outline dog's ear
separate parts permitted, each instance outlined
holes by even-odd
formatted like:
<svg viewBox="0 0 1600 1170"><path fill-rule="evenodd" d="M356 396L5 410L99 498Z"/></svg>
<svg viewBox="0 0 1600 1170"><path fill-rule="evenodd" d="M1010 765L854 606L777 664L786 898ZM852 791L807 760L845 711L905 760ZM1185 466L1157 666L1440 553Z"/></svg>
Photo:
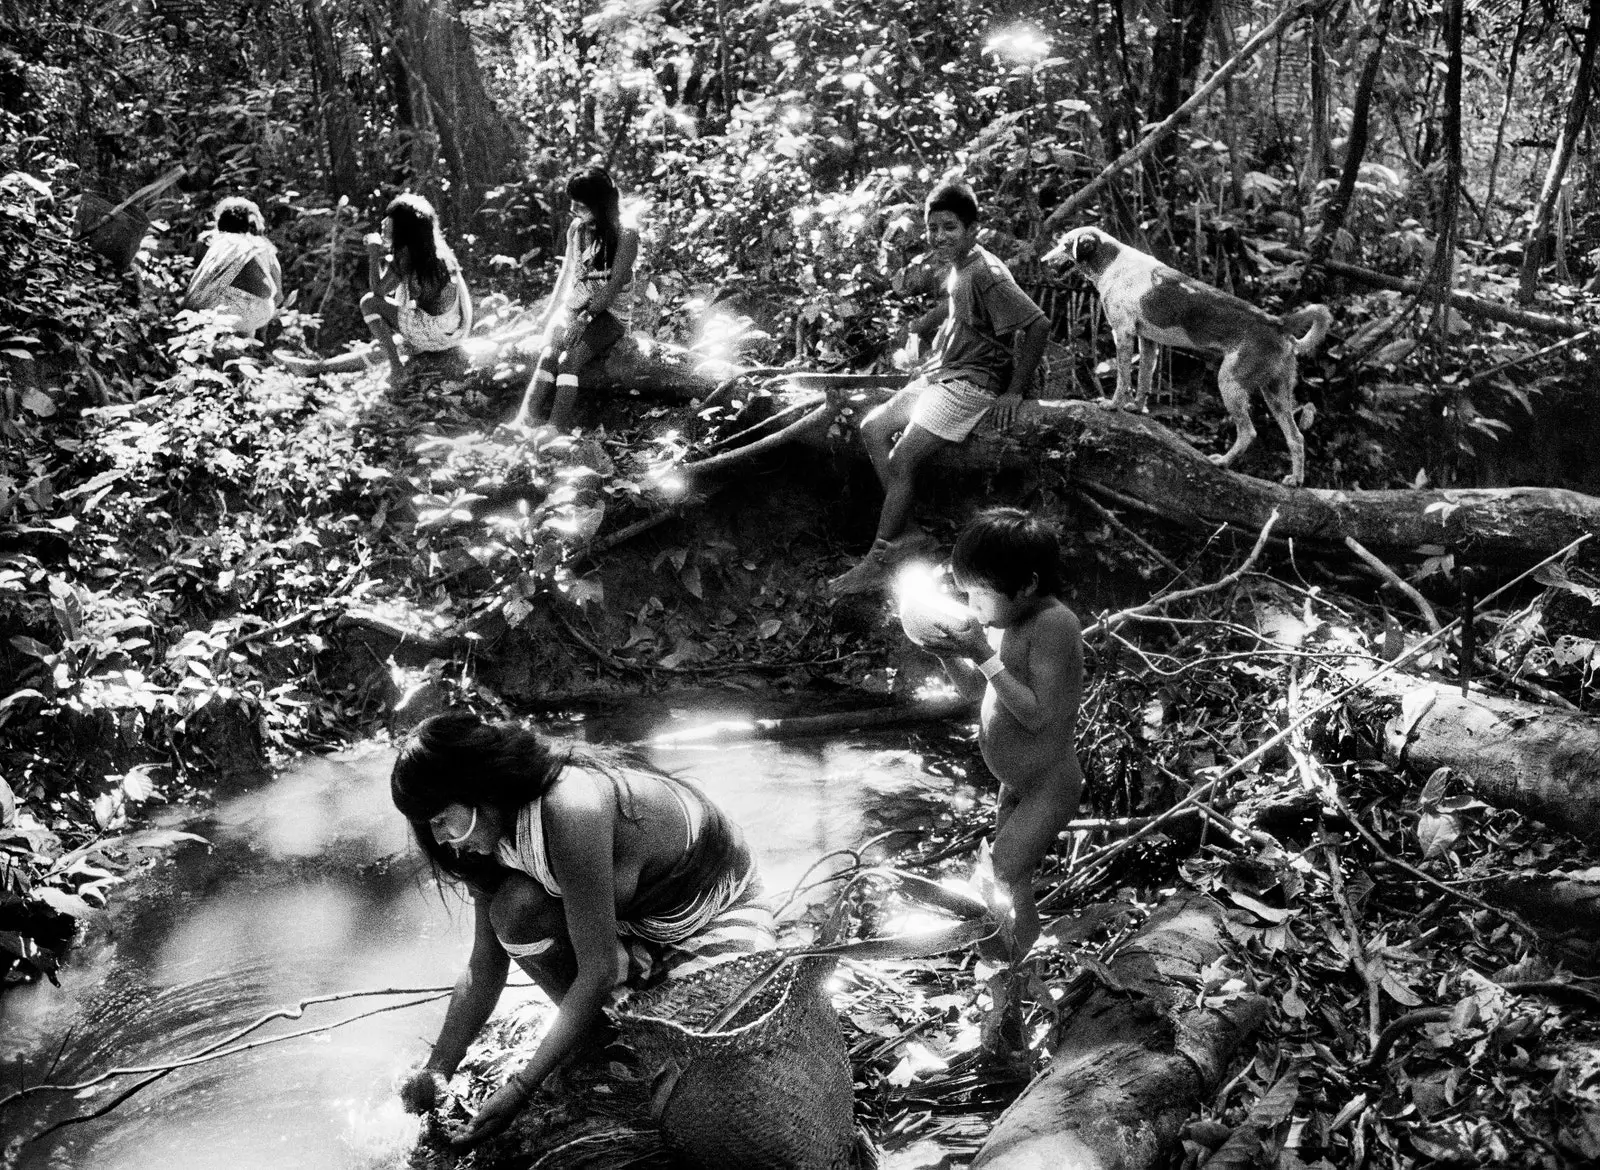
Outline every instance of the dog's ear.
<svg viewBox="0 0 1600 1170"><path fill-rule="evenodd" d="M1100 241L1094 233L1085 230L1072 244L1072 257L1075 262L1081 264L1086 264L1092 260L1100 246Z"/></svg>

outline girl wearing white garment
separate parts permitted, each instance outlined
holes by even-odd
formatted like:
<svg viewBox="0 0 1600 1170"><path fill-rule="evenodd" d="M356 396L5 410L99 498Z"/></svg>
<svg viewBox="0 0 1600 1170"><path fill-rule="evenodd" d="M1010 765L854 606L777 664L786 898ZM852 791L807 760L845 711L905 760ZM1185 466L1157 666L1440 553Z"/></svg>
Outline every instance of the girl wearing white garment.
<svg viewBox="0 0 1600 1170"><path fill-rule="evenodd" d="M266 237L264 219L256 203L241 197L228 197L219 202L214 212L213 228L206 233L207 251L192 277L181 307L189 311L215 310L239 335L252 336L274 318L282 291L282 277L275 247Z"/></svg>
<svg viewBox="0 0 1600 1170"><path fill-rule="evenodd" d="M755 865L738 827L694 786L658 771L559 746L511 722L489 724L463 711L425 719L404 741L392 773L391 796L438 873L464 884L475 902L475 933L468 968L457 983L430 1058L402 1087L402 1100L414 1112L430 1110L498 1001L513 959L559 1007L557 1017L531 1055L452 1140L467 1146L501 1131L602 1020L601 1009L617 987L641 987L695 973L720 960L775 946L771 912L762 904Z"/></svg>

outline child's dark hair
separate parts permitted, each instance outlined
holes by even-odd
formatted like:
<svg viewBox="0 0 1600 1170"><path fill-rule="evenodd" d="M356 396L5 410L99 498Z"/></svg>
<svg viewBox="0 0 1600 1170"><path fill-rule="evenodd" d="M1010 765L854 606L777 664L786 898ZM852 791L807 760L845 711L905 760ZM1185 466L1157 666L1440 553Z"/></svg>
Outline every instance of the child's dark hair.
<svg viewBox="0 0 1600 1170"><path fill-rule="evenodd" d="M594 213L595 248L592 259L598 269L606 269L612 264L618 245L620 230L620 196L614 181L606 169L599 166L592 166L575 172L569 177L566 190L569 198L590 208Z"/></svg>
<svg viewBox="0 0 1600 1170"><path fill-rule="evenodd" d="M224 198L214 208L214 226L218 231L231 233L265 235L264 218L258 206L252 201L243 197L236 196Z"/></svg>
<svg viewBox="0 0 1600 1170"><path fill-rule="evenodd" d="M937 211L945 211L955 214L964 226L970 227L978 222L979 212L977 200L970 186L960 179L951 179L940 183L929 195L925 203L925 216Z"/></svg>
<svg viewBox="0 0 1600 1170"><path fill-rule="evenodd" d="M396 197L388 204L384 215L393 221L393 248L397 258L403 249L408 255L411 272L415 274L422 289L429 293L437 293L451 280L455 257L443 238L435 209L425 197L410 192Z"/></svg>
<svg viewBox="0 0 1600 1170"><path fill-rule="evenodd" d="M1043 597L1058 596L1062 587L1059 537L1053 525L1021 509L1012 507L994 507L981 512L968 523L959 535L951 556L951 565L957 577L984 583L1009 597L1014 597L1037 578L1037 595Z"/></svg>

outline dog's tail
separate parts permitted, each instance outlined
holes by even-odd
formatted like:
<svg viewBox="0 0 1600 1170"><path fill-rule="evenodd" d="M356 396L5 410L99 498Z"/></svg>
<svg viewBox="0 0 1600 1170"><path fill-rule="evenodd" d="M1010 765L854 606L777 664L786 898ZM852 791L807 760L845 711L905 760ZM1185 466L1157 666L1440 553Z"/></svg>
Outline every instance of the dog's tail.
<svg viewBox="0 0 1600 1170"><path fill-rule="evenodd" d="M1332 320L1331 312L1326 305L1312 304L1287 315L1283 319L1284 327L1293 339L1295 354L1300 355L1310 353L1320 345L1331 328Z"/></svg>

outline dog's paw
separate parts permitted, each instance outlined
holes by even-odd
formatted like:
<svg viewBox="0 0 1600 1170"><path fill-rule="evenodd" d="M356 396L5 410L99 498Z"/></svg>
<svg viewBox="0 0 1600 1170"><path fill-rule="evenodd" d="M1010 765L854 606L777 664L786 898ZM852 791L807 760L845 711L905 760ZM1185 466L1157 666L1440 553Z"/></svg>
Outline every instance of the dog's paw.
<svg viewBox="0 0 1600 1170"><path fill-rule="evenodd" d="M1292 473L1285 475L1280 482L1285 486L1297 488L1303 486L1303 475L1298 475Z"/></svg>
<svg viewBox="0 0 1600 1170"><path fill-rule="evenodd" d="M1121 409L1129 413L1144 414L1149 414L1149 408L1147 402L1126 401L1119 404Z"/></svg>
<svg viewBox="0 0 1600 1170"><path fill-rule="evenodd" d="M1208 461L1215 466L1222 468L1228 468L1231 464L1231 459L1225 454L1212 454L1207 456Z"/></svg>

